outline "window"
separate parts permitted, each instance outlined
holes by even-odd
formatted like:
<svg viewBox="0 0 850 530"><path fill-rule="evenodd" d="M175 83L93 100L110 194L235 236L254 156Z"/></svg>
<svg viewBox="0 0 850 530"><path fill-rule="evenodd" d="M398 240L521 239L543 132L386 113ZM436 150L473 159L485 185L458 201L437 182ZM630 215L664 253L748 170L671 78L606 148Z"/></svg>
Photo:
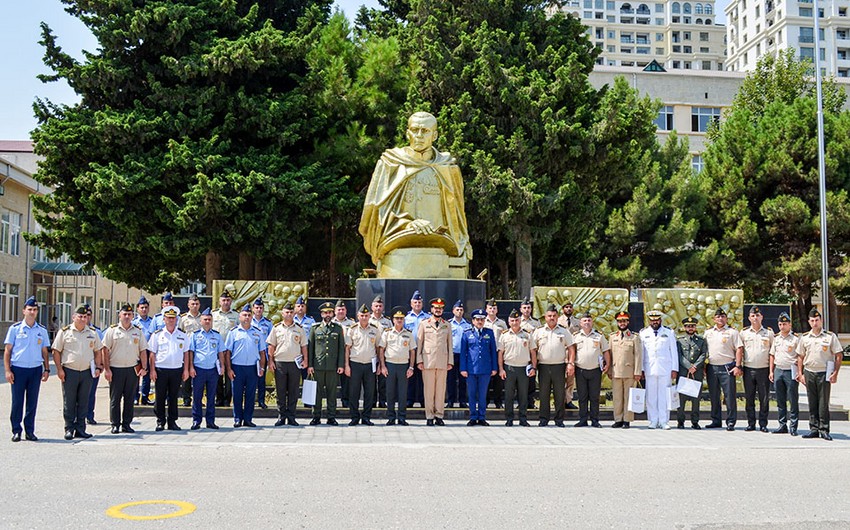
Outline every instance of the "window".
<svg viewBox="0 0 850 530"><path fill-rule="evenodd" d="M659 130L664 131L669 131L673 130L673 106L662 106L659 112L658 116L654 122Z"/></svg>
<svg viewBox="0 0 850 530"><path fill-rule="evenodd" d="M711 4L706 4L704 9L704 13L708 15L709 15L713 13L713 9Z"/></svg>
<svg viewBox="0 0 850 530"><path fill-rule="evenodd" d="M608 45L607 47L607 51L610 53L615 53L616 51L616 46L614 45Z"/></svg>
<svg viewBox="0 0 850 530"><path fill-rule="evenodd" d="M678 2L674 2L672 5L671 10L672 13L677 14L681 13L681 8L679 3Z"/></svg>
<svg viewBox="0 0 850 530"><path fill-rule="evenodd" d="M592 19L593 15L594 14L590 11L584 11L583 14L583 18L586 19Z"/></svg>
<svg viewBox="0 0 850 530"><path fill-rule="evenodd" d="M657 33L656 32L655 37L656 42L662 42L664 39L664 34L662 33Z"/></svg>
<svg viewBox="0 0 850 530"><path fill-rule="evenodd" d="M812 8L808 8L800 7L799 10L799 16L802 17L806 17L810 18L813 16L813 12Z"/></svg>
<svg viewBox="0 0 850 530"><path fill-rule="evenodd" d="M703 14L703 6L701 3L697 3L695 4L694 13L697 14Z"/></svg>
<svg viewBox="0 0 850 530"><path fill-rule="evenodd" d="M594 8L599 10L603 9L604 4L604 0L595 0L594 4Z"/></svg>
<svg viewBox="0 0 850 530"><path fill-rule="evenodd" d="M664 11L664 4L658 3L656 3L655 6L655 12L658 13L663 13Z"/></svg>
<svg viewBox="0 0 850 530"><path fill-rule="evenodd" d="M699 37L700 42L708 42L709 40L709 36L708 32L700 32Z"/></svg>
<svg viewBox="0 0 850 530"><path fill-rule="evenodd" d="M683 14L690 14L692 13L691 4L686 2L686 3L683 4Z"/></svg>
<svg viewBox="0 0 850 530"><path fill-rule="evenodd" d="M691 62L689 61L684 61L684 69L691 69Z"/></svg>
<svg viewBox="0 0 850 530"><path fill-rule="evenodd" d="M19 317L18 312L19 286L18 284L12 284L5 282L0 282L0 321L6 321L6 322L18 320Z"/></svg>
<svg viewBox="0 0 850 530"><path fill-rule="evenodd" d="M708 47L700 47L700 53L709 53L710 51Z"/></svg>
<svg viewBox="0 0 850 530"><path fill-rule="evenodd" d="M720 108L708 107L692 107L692 132L706 132L711 122L715 121L719 121L721 112Z"/></svg>
<svg viewBox="0 0 850 530"><path fill-rule="evenodd" d="M2 214L0 214L0 252L6 253L15 256L20 256L22 214L10 210L2 209Z"/></svg>
<svg viewBox="0 0 850 530"><path fill-rule="evenodd" d="M614 2L609 0L609 1L606 2L606 10L614 10L615 8L615 4Z"/></svg>
<svg viewBox="0 0 850 530"><path fill-rule="evenodd" d="M689 54L692 53L692 47L690 46L684 46L683 49L683 53Z"/></svg>
<svg viewBox="0 0 850 530"><path fill-rule="evenodd" d="M672 68L675 69L680 69L680 61L672 61Z"/></svg>
<svg viewBox="0 0 850 530"><path fill-rule="evenodd" d="M664 48L658 47L656 47L655 50L655 54L658 55L663 55L664 53Z"/></svg>
<svg viewBox="0 0 850 530"><path fill-rule="evenodd" d="M803 59L807 59L813 62L814 60L814 48L810 47L800 47L800 56L801 60Z"/></svg>
<svg viewBox="0 0 850 530"><path fill-rule="evenodd" d="M711 61L702 61L701 66L701 70L711 70Z"/></svg>
<svg viewBox="0 0 850 530"><path fill-rule="evenodd" d="M593 4L592 0L584 0L583 5L584 9L592 9Z"/></svg>
<svg viewBox="0 0 850 530"><path fill-rule="evenodd" d="M99 301L98 319L98 323L101 328L105 328L111 324L111 300L101 298Z"/></svg>
<svg viewBox="0 0 850 530"><path fill-rule="evenodd" d="M655 24L660 26L664 25L664 19L662 18L656 18L655 20Z"/></svg>
<svg viewBox="0 0 850 530"><path fill-rule="evenodd" d="M59 291L57 294L56 310L60 325L70 324L73 304L73 293Z"/></svg>
<svg viewBox="0 0 850 530"><path fill-rule="evenodd" d="M760 17L760 6L758 5L756 5L755 10L755 14L757 18Z"/></svg>
<svg viewBox="0 0 850 530"><path fill-rule="evenodd" d="M610 39L615 39L615 31L611 30L609 30L607 34L607 38Z"/></svg>
<svg viewBox="0 0 850 530"><path fill-rule="evenodd" d="M683 32L683 40L688 41L692 40L691 39L691 32L687 31Z"/></svg>
<svg viewBox="0 0 850 530"><path fill-rule="evenodd" d="M700 173L703 169L704 165L701 155L693 155L692 160L692 167L696 173Z"/></svg>

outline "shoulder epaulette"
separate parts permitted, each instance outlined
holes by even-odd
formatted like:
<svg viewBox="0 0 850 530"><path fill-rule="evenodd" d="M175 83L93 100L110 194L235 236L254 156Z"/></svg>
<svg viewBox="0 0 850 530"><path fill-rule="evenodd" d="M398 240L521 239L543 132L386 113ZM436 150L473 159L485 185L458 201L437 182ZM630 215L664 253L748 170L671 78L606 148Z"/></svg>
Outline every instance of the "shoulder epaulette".
<svg viewBox="0 0 850 530"><path fill-rule="evenodd" d="M143 331L143 329L138 325L134 324L131 326L135 328Z"/></svg>
<svg viewBox="0 0 850 530"><path fill-rule="evenodd" d="M373 328L380 329L378 326L372 323L367 324Z"/></svg>
<svg viewBox="0 0 850 530"><path fill-rule="evenodd" d="M299 326L297 327L303 328L302 324L293 321L294 325Z"/></svg>
<svg viewBox="0 0 850 530"><path fill-rule="evenodd" d="M741 331L747 331L751 329L751 326L746 326L748 327L744 327ZM730 327L731 329L731 326Z"/></svg>
<svg viewBox="0 0 850 530"><path fill-rule="evenodd" d="M771 332L774 333L775 333L773 329L771 327L767 326L766 329Z"/></svg>
<svg viewBox="0 0 850 530"><path fill-rule="evenodd" d="M67 325L62 328L62 331L66 331L72 326L68 325Z"/></svg>

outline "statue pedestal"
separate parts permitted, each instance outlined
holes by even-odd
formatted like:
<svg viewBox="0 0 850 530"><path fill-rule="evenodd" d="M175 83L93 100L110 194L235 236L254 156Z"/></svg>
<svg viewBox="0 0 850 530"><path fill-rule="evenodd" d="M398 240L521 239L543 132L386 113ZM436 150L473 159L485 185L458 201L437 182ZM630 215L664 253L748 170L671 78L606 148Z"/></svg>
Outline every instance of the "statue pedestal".
<svg viewBox="0 0 850 530"><path fill-rule="evenodd" d="M468 260L464 257L450 258L442 248L398 248L385 255L378 265L378 277L386 279L393 278L458 279L464 279L468 277Z"/></svg>
<svg viewBox="0 0 850 530"><path fill-rule="evenodd" d="M371 303L375 296L380 294L384 298L385 308L385 315L389 316L392 306L402 306L406 312L410 311L410 300L414 291L418 290L423 298L423 311L430 311L429 300L436 297L444 298L446 304L444 318L448 320L452 317L452 306L458 298L463 301L466 312L465 318L469 319L469 313L476 308L484 308L486 297L486 281L448 278L434 279L371 278L356 280L356 289L357 307L364 304L371 308Z"/></svg>

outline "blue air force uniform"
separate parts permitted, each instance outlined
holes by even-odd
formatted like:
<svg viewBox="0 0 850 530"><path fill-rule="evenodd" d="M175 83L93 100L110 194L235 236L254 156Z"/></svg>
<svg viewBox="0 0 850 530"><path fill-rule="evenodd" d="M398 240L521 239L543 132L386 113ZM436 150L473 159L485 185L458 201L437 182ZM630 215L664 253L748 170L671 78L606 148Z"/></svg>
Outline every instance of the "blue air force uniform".
<svg viewBox="0 0 850 530"><path fill-rule="evenodd" d="M211 329L206 332L203 328L194 332L190 338L191 361L195 372L192 387L193 391L192 414L193 427L199 426L202 418L202 412L208 427L215 424L215 399L218 377L219 377L217 361L220 361L220 354L225 351L224 341L218 331ZM206 389L206 409L202 411L201 402L204 393ZM203 314L209 314L208 308Z"/></svg>
<svg viewBox="0 0 850 530"><path fill-rule="evenodd" d="M243 426L243 421L250 427L252 423L258 378L257 365L261 358L265 356L265 339L260 328L252 326L247 329L239 325L229 331L225 343L225 350L229 351L228 363L236 376L232 380L234 427ZM260 365L265 366L264 360Z"/></svg>
<svg viewBox="0 0 850 530"><path fill-rule="evenodd" d="M44 373L50 371L47 359L47 348L50 343L47 329L36 322L31 327L24 321L13 324L9 329L4 342L9 352L9 368L14 377L14 381L11 385L12 402L10 415L13 438L20 439L22 418L27 437L31 439L34 435L37 404L40 387Z"/></svg>
<svg viewBox="0 0 850 530"><path fill-rule="evenodd" d="M461 341L460 368L461 372L467 372L467 384L470 414L470 421L485 421L485 412L487 404L487 392L492 372L497 370L498 363L496 339L493 330L486 328L478 329L474 327L464 333Z"/></svg>

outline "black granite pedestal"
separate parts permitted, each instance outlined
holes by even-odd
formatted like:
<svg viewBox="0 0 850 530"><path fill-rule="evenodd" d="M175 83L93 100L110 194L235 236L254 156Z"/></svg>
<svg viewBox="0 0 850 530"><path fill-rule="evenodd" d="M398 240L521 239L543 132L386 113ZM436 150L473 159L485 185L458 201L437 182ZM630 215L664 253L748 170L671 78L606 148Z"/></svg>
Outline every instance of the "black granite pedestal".
<svg viewBox="0 0 850 530"><path fill-rule="evenodd" d="M479 280L440 279L357 279L356 284L356 292L357 308L364 304L370 307L375 296L379 294L383 297L385 305L385 314L389 314L393 306L400 306L409 312L411 297L416 289L421 293L423 300L423 311L430 311L429 300L436 297L444 298L446 305L445 319L451 318L451 309L456 300L462 300L467 314L477 308L484 308L486 296L486 282Z"/></svg>

